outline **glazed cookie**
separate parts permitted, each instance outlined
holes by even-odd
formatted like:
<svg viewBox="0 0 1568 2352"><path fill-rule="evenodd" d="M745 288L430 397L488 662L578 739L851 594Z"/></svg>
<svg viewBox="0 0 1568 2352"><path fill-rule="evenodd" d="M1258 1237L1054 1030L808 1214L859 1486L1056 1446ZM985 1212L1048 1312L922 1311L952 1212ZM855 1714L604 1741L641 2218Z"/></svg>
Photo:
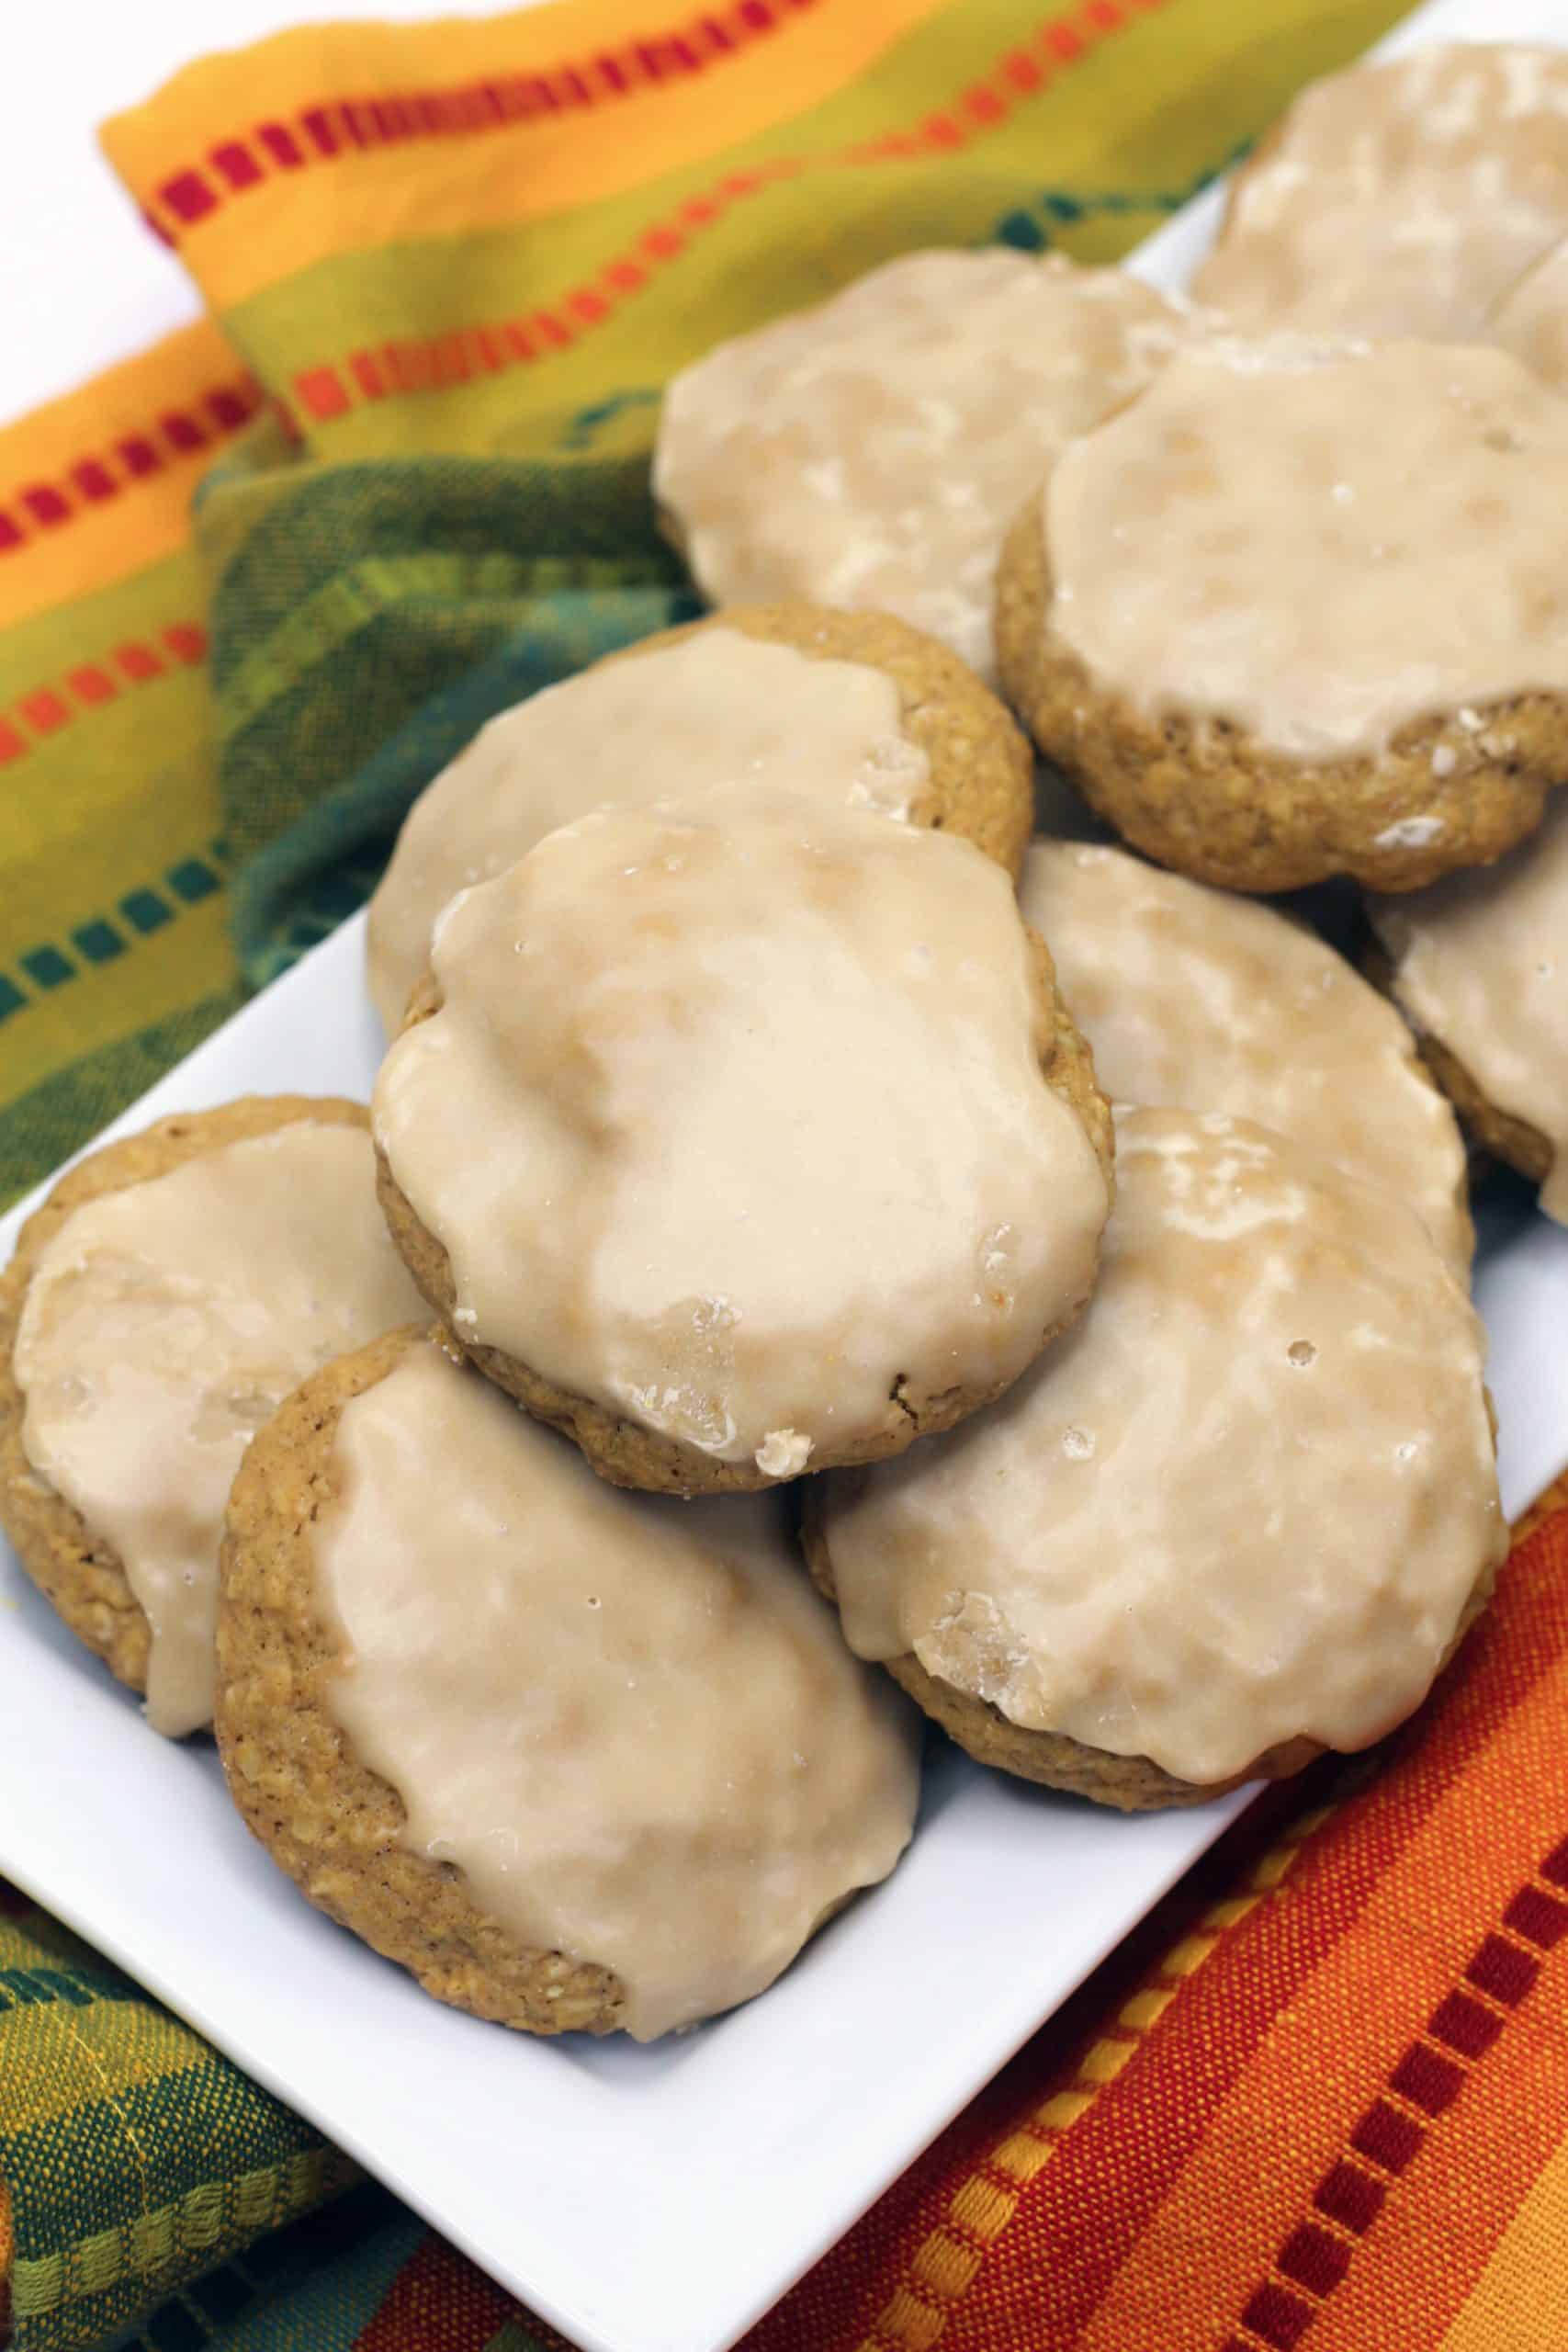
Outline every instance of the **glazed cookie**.
<svg viewBox="0 0 1568 2352"><path fill-rule="evenodd" d="M1502 297L1487 322L1486 335L1560 390L1568 388L1568 241L1567 237L1546 252Z"/></svg>
<svg viewBox="0 0 1568 2352"><path fill-rule="evenodd" d="M1568 812L1558 803L1536 835L1485 874L1455 876L1413 897L1370 904L1369 917L1390 962L1389 985L1421 1039L1423 1051L1479 1144L1541 1186L1540 1205L1553 1219L1568 1225Z"/></svg>
<svg viewBox="0 0 1568 2352"><path fill-rule="evenodd" d="M505 875L457 899L437 926L432 979L382 1066L373 1104L385 1213L417 1283L472 1359L531 1410L570 1432L603 1476L622 1484L689 1493L758 1487L810 1469L886 1455L990 1401L1076 1314L1092 1285L1111 1180L1109 1117L1083 1044L1055 992L1048 956L1021 922L1009 876L964 841L744 786L646 810L605 812L554 832Z"/></svg>
<svg viewBox="0 0 1568 2352"><path fill-rule="evenodd" d="M1064 445L1143 387L1190 330L1186 312L1125 273L994 249L910 253L876 268L823 303L719 345L670 384L662 411L653 478L666 528L712 603L785 596L896 613L948 644L984 676L992 674L991 607L997 557L1022 485L1040 477Z"/></svg>
<svg viewBox="0 0 1568 2352"><path fill-rule="evenodd" d="M231 1790L246 1824L311 1900L450 2004L530 2032L625 2030L644 2041L732 2007L769 1986L833 1910L891 1871L909 1838L919 1785L913 1718L851 1655L801 1570L782 1497L731 1498L693 1512L668 1499L620 1495L593 1477L578 1454L418 1330L401 1330L326 1368L291 1396L254 1442L234 1487L223 1547L216 1730Z"/></svg>
<svg viewBox="0 0 1568 2352"><path fill-rule="evenodd" d="M1279 337L1260 345L1222 341L1179 355L1139 400L1067 450L1010 532L998 579L998 642L1006 687L1045 752L1134 846L1196 878L1256 892L1288 890L1341 872L1398 892L1499 855L1540 822L1547 788L1568 778L1568 402L1502 351L1483 347L1329 346Z"/></svg>
<svg viewBox="0 0 1568 2352"><path fill-rule="evenodd" d="M364 1107L344 1100L290 1097L244 1099L211 1111L177 1114L95 1153L67 1172L26 1226L0 1286L0 1517L25 1568L76 1634L131 1689L146 1693L148 1722L170 1736L194 1732L210 1721L217 1553L229 1486L254 1430L308 1372L420 1310L420 1301L388 1239L375 1204L374 1163Z"/></svg>
<svg viewBox="0 0 1568 2352"><path fill-rule="evenodd" d="M547 833L598 807L634 806L742 779L778 786L969 838L1016 876L1032 823L1030 749L1002 705L947 649L886 614L847 614L795 604L745 608L649 639L496 718L415 802L368 911L367 969L371 993L389 1036L398 1031L413 986L427 967L434 920L457 890L505 870Z"/></svg>
<svg viewBox="0 0 1568 2352"><path fill-rule="evenodd" d="M1450 1108L1427 1074L1404 1023L1385 999L1312 930L1270 907L1189 882L1111 847L1036 840L1026 856L1020 900L1027 922L1049 941L1061 988L1093 1043L1098 1078L1112 1102L1173 1104L1249 1118L1310 1145L1362 1182L1378 1184L1416 1209L1455 1273L1468 1283L1472 1247L1464 1147Z"/></svg>
<svg viewBox="0 0 1568 2352"><path fill-rule="evenodd" d="M1365 1748L1412 1713L1483 1599L1505 1551L1479 1320L1412 1212L1300 1146L1247 1121L1168 1110L1117 1113L1119 1191L1098 1293L1080 1328L987 1414L902 1461L818 1482L807 1493L808 1555L857 1654L879 1661L979 1760L1130 1810L1201 1800L1256 1775L1293 1771L1319 1748Z"/></svg>
<svg viewBox="0 0 1568 2352"><path fill-rule="evenodd" d="M1248 331L1282 324L1367 335L1474 339L1496 298L1542 250L1568 231L1568 52L1548 46L1460 43L1429 47L1393 62L1360 64L1309 86L1235 176L1217 247L1195 277L1195 293Z"/></svg>

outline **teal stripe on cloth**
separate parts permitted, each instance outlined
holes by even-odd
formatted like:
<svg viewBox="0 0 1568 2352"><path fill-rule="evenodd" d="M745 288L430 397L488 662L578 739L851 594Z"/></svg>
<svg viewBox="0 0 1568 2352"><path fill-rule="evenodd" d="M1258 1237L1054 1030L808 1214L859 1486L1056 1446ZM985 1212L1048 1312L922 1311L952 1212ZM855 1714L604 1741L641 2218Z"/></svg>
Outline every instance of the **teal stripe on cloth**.
<svg viewBox="0 0 1568 2352"><path fill-rule="evenodd" d="M659 534L645 454L550 467L533 460L446 456L408 463L300 464L268 425L234 450L205 485L197 507L197 536L214 578L211 638L220 790L232 863L231 925L243 971L254 985L268 981L365 894L416 793L495 711L696 610L678 560Z"/></svg>
<svg viewBox="0 0 1568 2352"><path fill-rule="evenodd" d="M513 631L492 655L429 699L355 771L324 794L284 832L254 854L234 888L235 932L243 960L256 980L268 979L368 897L411 804L423 786L463 749L489 719L579 669L600 652L695 616L702 608L695 598L653 585L557 597L547 616Z"/></svg>

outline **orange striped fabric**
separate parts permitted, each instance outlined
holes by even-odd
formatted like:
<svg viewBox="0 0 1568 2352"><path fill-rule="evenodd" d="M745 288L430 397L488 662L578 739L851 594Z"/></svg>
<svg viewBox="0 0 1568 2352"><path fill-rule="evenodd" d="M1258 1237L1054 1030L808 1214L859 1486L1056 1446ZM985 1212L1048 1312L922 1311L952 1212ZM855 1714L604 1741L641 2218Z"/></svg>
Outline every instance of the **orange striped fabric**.
<svg viewBox="0 0 1568 2352"><path fill-rule="evenodd" d="M1493 1609L1428 1708L1376 1759L1328 1764L1240 1825L852 2236L748 2340L748 2352L793 2352L807 2344L857 2352L1561 2352L1568 2335L1555 2332L1568 2249L1568 1510L1543 1522L1515 1550Z"/></svg>
<svg viewBox="0 0 1568 2352"><path fill-rule="evenodd" d="M493 51L486 47L484 77L453 80L447 57L431 59L431 78L421 85L376 89L363 61L351 92L287 107L282 119L256 120L251 110L216 138L208 123L201 148L150 187L144 217L166 243L175 247L220 208L284 175L344 162L378 148L434 140L468 140L516 124L544 125L555 119L616 105L637 92L659 92L733 61L818 0L740 0L628 36L606 32L604 47L594 47L586 28L578 50L531 59L527 70L497 69ZM424 35L416 30L410 46L424 47Z"/></svg>
<svg viewBox="0 0 1568 2352"><path fill-rule="evenodd" d="M1156 219L1169 190L1197 182L1226 151L1201 110L1179 102L1199 71L1230 76L1250 43L1235 0L1057 0L1037 11L970 2L967 38L952 0L733 0L696 16L673 0L579 0L469 23L306 28L191 67L146 104L104 126L104 146L153 229L177 248L212 308L295 416L310 448L341 455L428 447L451 428L428 398L400 413L406 395L457 394L458 439L470 446L486 379L508 379L499 413L540 407L599 371L684 357L678 310L691 253L795 229L808 254L815 209L830 205L847 230L881 203L891 227L914 172L938 172L955 198L948 235L991 234L1010 195L1102 154L1106 77L1117 74L1130 125L1145 119ZM1394 12L1370 0L1336 9L1290 0L1267 59L1247 55L1247 73L1284 95ZM378 309L431 311L426 331L349 341L341 322L361 315L367 257L389 251L389 223L418 223L403 254L450 241L452 262L421 301L405 276ZM731 276L714 332L733 329L747 289ZM550 224L537 266L517 266L528 232ZM1070 93L1080 86L1086 112L1074 122Z"/></svg>
<svg viewBox="0 0 1568 2352"><path fill-rule="evenodd" d="M218 453L259 411L264 396L214 323L202 320L0 433L0 628L6 628L125 578L187 544L191 492Z"/></svg>
<svg viewBox="0 0 1568 2352"><path fill-rule="evenodd" d="M558 9L521 11L472 24L433 23L355 28L333 86L332 45L316 27L280 36L241 58L217 57L189 68L146 107L105 126L104 146L156 232L177 247L220 312L315 263L384 239L389 203L411 207L423 235L515 223L613 197L769 131L831 96L943 5L943 0L878 0L874 7L829 6L827 0L744 0L694 18L674 0L576 0L565 27ZM1113 0L1097 0L1108 23L1128 14ZM257 120L256 107L271 99L277 114ZM608 109L622 119L610 129L597 120Z"/></svg>

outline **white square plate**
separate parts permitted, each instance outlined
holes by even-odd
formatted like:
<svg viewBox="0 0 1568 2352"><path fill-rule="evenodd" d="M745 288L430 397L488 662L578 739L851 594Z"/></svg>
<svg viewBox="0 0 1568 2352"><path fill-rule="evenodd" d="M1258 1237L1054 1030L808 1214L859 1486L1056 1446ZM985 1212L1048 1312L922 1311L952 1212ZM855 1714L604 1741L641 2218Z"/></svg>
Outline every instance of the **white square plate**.
<svg viewBox="0 0 1568 2352"><path fill-rule="evenodd" d="M247 1837L229 1807L211 1743L170 1746L145 1731L135 1702L71 1640L0 1544L0 1867L338 2143L587 2352L720 2352L830 2244L1169 1886L1245 1802L1240 1795L1200 1811L1122 1819L984 1771L949 1749L930 1769L917 1842L891 1882L832 1924L778 1985L752 2006L665 2045L530 2041L438 2007L402 1975L310 1909ZM160 1083L109 1134L248 1091L368 1092L379 1044L361 983L363 919L346 926ZM1483 1207L1478 1294L1491 1330L1506 1509L1515 1513L1568 1461L1568 1239L1505 1183ZM1458 34L1566 36L1551 1L1440 0L1400 30L1399 44ZM1213 227L1213 194L1143 248L1134 266L1155 283L1180 284ZM21 1209L0 1224L0 1257L9 1253Z"/></svg>

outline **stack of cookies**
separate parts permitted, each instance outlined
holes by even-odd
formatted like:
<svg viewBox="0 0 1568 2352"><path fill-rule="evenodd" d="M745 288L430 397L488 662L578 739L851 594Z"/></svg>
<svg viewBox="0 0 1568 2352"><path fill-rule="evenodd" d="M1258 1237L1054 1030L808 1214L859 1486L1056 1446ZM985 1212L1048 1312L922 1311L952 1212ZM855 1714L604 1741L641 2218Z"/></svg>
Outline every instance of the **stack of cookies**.
<svg viewBox="0 0 1568 2352"><path fill-rule="evenodd" d="M1121 1809L1181 1804L1380 1739L1416 1708L1482 1606L1504 1548L1461 1128L1526 1171L1560 1216L1568 1161L1567 828L1551 796L1568 777L1568 413L1566 54L1472 47L1363 70L1307 94L1241 176L1192 305L1122 275L998 253L920 253L707 356L670 388L654 485L713 616L623 652L494 720L414 806L369 913L367 982L389 1038L371 1106L288 1098L166 1122L73 1170L29 1224L0 1294L0 1505L24 1565L168 1735L214 1728L239 1812L308 1896L454 2004L522 2029L661 2035L760 1993L839 1906L893 1870L914 1828L921 1714L987 1765ZM1368 890L1356 967L1274 895L1338 876ZM1080 814L1040 839L1028 732Z"/></svg>

